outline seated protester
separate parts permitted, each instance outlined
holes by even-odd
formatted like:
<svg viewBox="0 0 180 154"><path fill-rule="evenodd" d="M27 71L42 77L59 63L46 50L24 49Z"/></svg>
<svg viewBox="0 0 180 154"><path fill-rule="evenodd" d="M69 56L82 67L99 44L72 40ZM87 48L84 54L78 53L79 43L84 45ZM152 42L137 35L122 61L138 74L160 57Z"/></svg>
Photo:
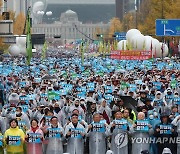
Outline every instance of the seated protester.
<svg viewBox="0 0 180 154"><path fill-rule="evenodd" d="M26 132L26 136L27 148L27 154L43 154L42 147L42 143L44 134L43 133L41 129L39 128L38 123L39 123L37 119L32 119L30 123L31 125L30 129ZM32 150L33 149L35 150Z"/></svg>
<svg viewBox="0 0 180 154"><path fill-rule="evenodd" d="M83 125L78 122L78 116L77 114L73 114L71 117L71 121L65 128L65 137L67 140L67 153L74 154L83 154L84 152L84 139L87 131L84 127Z"/></svg>
<svg viewBox="0 0 180 154"><path fill-rule="evenodd" d="M164 142L159 142L157 143L158 149L158 154L163 152L164 147L165 148L169 148L172 152L172 154L177 154L177 144L175 143L170 142L170 139L172 139L178 135L176 131L175 130L175 126L170 123L169 115L165 114L167 113L162 113L161 116L161 123L157 125L156 125L155 129L154 136L161 139L161 141L162 141Z"/></svg>
<svg viewBox="0 0 180 154"><path fill-rule="evenodd" d="M109 128L107 123L101 123L101 118L99 113L95 113L93 116L93 121L88 127L89 146L89 154L105 154L107 149L106 146L106 137L108 136L109 132Z"/></svg>
<svg viewBox="0 0 180 154"><path fill-rule="evenodd" d="M48 144L46 152L46 154L63 154L63 142L62 144L64 130L63 128L58 121L58 118L54 116L53 116L50 121L50 126L46 129L45 134L45 135L48 139Z"/></svg>
<svg viewBox="0 0 180 154"><path fill-rule="evenodd" d="M178 107L176 106L172 106L171 111L171 113L169 117L171 120L172 122L175 118L176 117L179 115L178 111Z"/></svg>
<svg viewBox="0 0 180 154"><path fill-rule="evenodd" d="M132 124L131 130L133 138L149 138L152 133L153 135L153 130L151 125L150 125L149 121L145 119L145 114L143 112L139 112L137 118L137 119L133 125ZM149 151L150 149L150 144L148 143L143 143L145 142L140 143L136 141L138 140L134 140L133 142L132 140L132 150L133 154L139 154L140 151L147 150Z"/></svg>
<svg viewBox="0 0 180 154"><path fill-rule="evenodd" d="M19 129L18 125L18 121L15 119L11 119L10 122L10 128L6 130L5 134L4 135L4 141L6 145L6 148L7 154L12 154L16 153L20 154L24 154L24 150L23 145L25 139L25 135L23 131L20 129Z"/></svg>
<svg viewBox="0 0 180 154"><path fill-rule="evenodd" d="M161 92L159 91L157 91L155 97L155 99L153 100L151 105L158 110L159 113L163 112L165 110L165 106L166 106L168 105L164 102L162 97L163 97Z"/></svg>
<svg viewBox="0 0 180 154"><path fill-rule="evenodd" d="M111 110L108 106L106 101L107 100L103 99L101 100L101 104L99 108L98 109L98 113L102 114L104 118L105 119L107 124L110 124L111 114L112 116Z"/></svg>
<svg viewBox="0 0 180 154"><path fill-rule="evenodd" d="M118 154L119 153L128 154L128 140L129 126L128 121L123 118L123 116L122 112L118 111L115 114L115 119L111 122L110 127L110 132L112 135L111 148L113 152ZM121 138L120 137L118 141L117 138L117 137L123 135L124 139L124 140L122 144L125 146L122 147L119 145L120 141Z"/></svg>

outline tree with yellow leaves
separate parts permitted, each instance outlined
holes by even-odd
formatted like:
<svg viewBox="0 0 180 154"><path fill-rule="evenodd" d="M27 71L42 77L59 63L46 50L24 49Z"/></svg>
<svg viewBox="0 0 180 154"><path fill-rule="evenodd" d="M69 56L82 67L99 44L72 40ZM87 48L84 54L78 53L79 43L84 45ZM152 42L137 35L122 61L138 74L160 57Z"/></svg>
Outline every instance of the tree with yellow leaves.
<svg viewBox="0 0 180 154"><path fill-rule="evenodd" d="M179 0L173 0L175 1L169 0L145 0L142 4L141 8L141 12L138 15L138 24L139 22L138 28L142 33L150 35L149 34L155 35L155 23L156 19L168 19L179 18L179 8L180 4L178 6ZM148 8L147 6L148 4Z"/></svg>
<svg viewBox="0 0 180 154"><path fill-rule="evenodd" d="M123 31L128 31L130 29L135 28L135 17L134 19L135 15L134 13L129 13L125 15L122 22L122 27Z"/></svg>
<svg viewBox="0 0 180 154"><path fill-rule="evenodd" d="M13 28L15 36L16 35L22 35L24 30L25 21L25 17L24 13L21 13L16 17Z"/></svg>
<svg viewBox="0 0 180 154"><path fill-rule="evenodd" d="M120 20L118 19L120 18L115 17L113 18L112 18L110 23L109 34L108 32L109 36L111 36L116 32L122 32L122 24Z"/></svg>

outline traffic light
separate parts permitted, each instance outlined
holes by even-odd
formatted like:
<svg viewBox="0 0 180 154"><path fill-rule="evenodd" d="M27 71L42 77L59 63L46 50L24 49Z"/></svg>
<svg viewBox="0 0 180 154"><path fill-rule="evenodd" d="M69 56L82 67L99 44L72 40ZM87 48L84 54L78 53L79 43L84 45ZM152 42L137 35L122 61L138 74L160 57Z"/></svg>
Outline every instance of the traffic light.
<svg viewBox="0 0 180 154"><path fill-rule="evenodd" d="M97 37L101 37L102 39L103 35L104 34L96 34Z"/></svg>
<svg viewBox="0 0 180 154"><path fill-rule="evenodd" d="M112 35L112 37L117 38L120 36L118 35L114 35L116 34Z"/></svg>

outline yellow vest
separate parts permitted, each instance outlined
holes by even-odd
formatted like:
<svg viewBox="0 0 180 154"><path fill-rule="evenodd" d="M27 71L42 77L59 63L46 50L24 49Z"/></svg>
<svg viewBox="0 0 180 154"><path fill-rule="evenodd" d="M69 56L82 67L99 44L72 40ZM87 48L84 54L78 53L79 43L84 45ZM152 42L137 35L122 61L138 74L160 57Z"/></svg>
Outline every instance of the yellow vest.
<svg viewBox="0 0 180 154"><path fill-rule="evenodd" d="M18 128L20 127L15 127L17 128L10 128L7 130L6 131L4 135L4 140L7 139L8 136L20 136L21 138L21 144L18 146L11 145L7 145L7 149L6 147L7 152L9 152L20 153L24 151L23 148L23 143L25 139L25 135L23 131L20 129ZM6 141L5 142L6 144Z"/></svg>

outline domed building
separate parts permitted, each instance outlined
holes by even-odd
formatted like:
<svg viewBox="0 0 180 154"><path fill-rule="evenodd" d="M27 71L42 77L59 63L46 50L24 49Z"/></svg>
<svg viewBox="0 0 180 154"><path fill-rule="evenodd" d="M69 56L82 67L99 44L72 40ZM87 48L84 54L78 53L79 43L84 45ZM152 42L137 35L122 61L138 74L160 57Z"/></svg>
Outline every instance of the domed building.
<svg viewBox="0 0 180 154"><path fill-rule="evenodd" d="M66 43L67 42L73 42L80 39L87 39L87 36L91 38L95 38L97 28L101 30L103 32L107 31L110 25L110 23L105 23L101 22L97 23L82 23L82 22L78 20L78 14L72 10L67 10L60 15L60 21L56 21L53 23L48 23L50 24L45 23L39 24L33 24L32 26L32 30L33 34L45 34L46 38L54 38L54 36L61 36L61 38L62 42ZM83 35L84 34L86 35Z"/></svg>
<svg viewBox="0 0 180 154"><path fill-rule="evenodd" d="M77 13L71 10L67 10L66 12L62 13L60 17L60 21L63 23L73 22L77 22L78 21L78 17Z"/></svg>

